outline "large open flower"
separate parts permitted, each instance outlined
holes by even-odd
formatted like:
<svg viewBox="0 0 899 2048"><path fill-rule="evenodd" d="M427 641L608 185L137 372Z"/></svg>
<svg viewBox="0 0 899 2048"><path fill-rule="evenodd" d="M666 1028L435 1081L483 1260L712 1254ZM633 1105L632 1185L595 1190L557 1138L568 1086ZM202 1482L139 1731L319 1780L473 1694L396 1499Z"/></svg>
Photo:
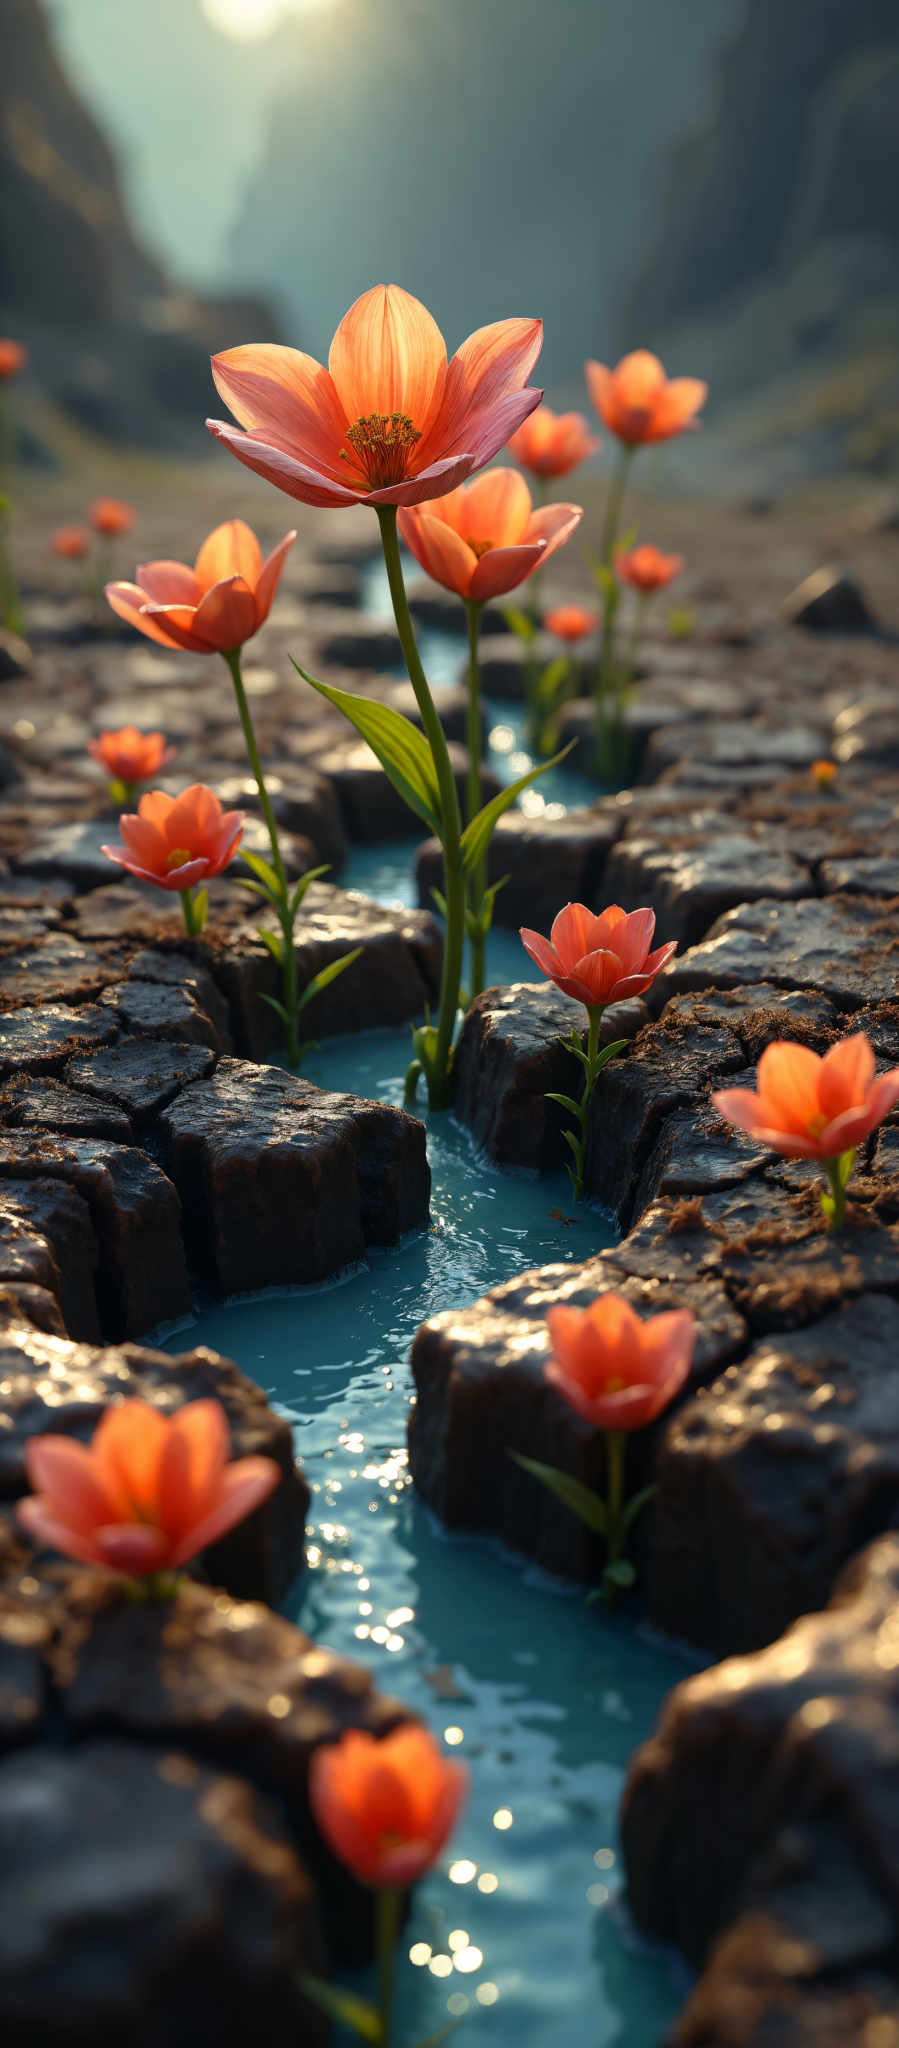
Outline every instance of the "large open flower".
<svg viewBox="0 0 899 2048"><path fill-rule="evenodd" d="M476 330L448 362L443 336L426 307L398 287L381 285L363 293L340 322L331 345L328 369L303 352L270 343L236 347L212 358L213 376L219 393L245 431L212 419L206 425L242 462L294 498L319 506L414 504L441 495L491 460L540 400L541 392L527 385L542 344L542 322L515 317Z"/></svg>
<svg viewBox="0 0 899 2048"><path fill-rule="evenodd" d="M880 1123L899 1098L899 1066L875 1079L875 1052L864 1032L858 1032L831 1047L823 1057L796 1042L778 1041L766 1047L757 1065L757 1092L746 1089L726 1089L713 1094L712 1102L722 1117L783 1156L831 1160L855 1148Z"/></svg>
<svg viewBox="0 0 899 2048"><path fill-rule="evenodd" d="M582 904L568 904L554 920L549 940L528 929L520 930L522 944L538 966L561 990L591 1010L643 994L676 951L675 941L650 951L656 916L650 908L639 908L630 913L613 904L597 916Z"/></svg>
<svg viewBox="0 0 899 2048"><path fill-rule="evenodd" d="M563 1304L546 1312L553 1357L544 1368L546 1378L583 1419L599 1428L618 1431L643 1427L663 1411L675 1397L689 1374L695 1343L695 1319L689 1311L667 1311L641 1320L624 1297L609 1291L584 1310Z"/></svg>
<svg viewBox="0 0 899 2048"><path fill-rule="evenodd" d="M80 1561L97 1563L131 1575L146 1575L182 1565L249 1514L277 1485L282 1474L275 1460L256 1455L230 1462L230 1433L223 1407L214 1399L196 1400L170 1416L135 1398L107 1409L88 1447L59 1433L34 1436L26 1444L26 1465L34 1493L17 1504L17 1517L34 1540Z"/></svg>
<svg viewBox="0 0 899 2048"><path fill-rule="evenodd" d="M582 508L569 504L556 504L534 511L528 486L519 472L510 468L496 468L426 505L399 511L398 521L400 536L430 577L465 599L481 600L502 595L515 588L567 541L582 517Z"/></svg>
<svg viewBox="0 0 899 2048"><path fill-rule="evenodd" d="M113 610L146 636L165 645L200 653L231 653L255 635L268 617L287 555L297 535L289 531L265 561L253 530L239 519L226 522L211 533L201 547L193 569L175 561L163 560L138 566L136 583L114 582L105 585L105 595Z"/></svg>
<svg viewBox="0 0 899 2048"><path fill-rule="evenodd" d="M668 439L698 425L695 416L704 403L708 388L705 382L694 378L668 379L660 360L648 350L638 350L624 357L613 371L597 361L589 361L584 368L591 400L604 422L620 441L633 446Z"/></svg>
<svg viewBox="0 0 899 2048"><path fill-rule="evenodd" d="M240 811L223 812L219 800L207 786L193 785L175 798L161 791L147 792L141 799L136 814L123 813L118 823L123 845L102 847L104 855L139 879L179 893L219 875L238 851L246 815Z"/></svg>
<svg viewBox="0 0 899 2048"><path fill-rule="evenodd" d="M318 1746L310 1765L309 1794L313 1815L333 1850L356 1875L369 1885L403 1888L416 1881L435 1860L449 1836L469 1784L467 1766L446 1757L425 1728L409 1724L379 1740L363 1730L346 1730L337 1743Z"/></svg>

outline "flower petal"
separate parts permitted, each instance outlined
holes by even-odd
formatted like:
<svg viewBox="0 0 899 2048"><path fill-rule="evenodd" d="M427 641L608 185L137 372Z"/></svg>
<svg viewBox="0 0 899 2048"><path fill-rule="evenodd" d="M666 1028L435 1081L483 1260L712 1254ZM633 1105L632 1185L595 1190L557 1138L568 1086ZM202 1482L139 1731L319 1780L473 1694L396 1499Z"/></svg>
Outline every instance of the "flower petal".
<svg viewBox="0 0 899 2048"><path fill-rule="evenodd" d="M419 508L401 508L398 517L398 527L402 540L428 575L441 585L463 598L467 597L472 577L478 565L474 552L444 519L431 516Z"/></svg>
<svg viewBox="0 0 899 2048"><path fill-rule="evenodd" d="M329 371L306 353L275 344L254 344L235 348L212 357L212 375L219 393L242 426L264 439L271 433L307 465L340 476L340 453L348 421Z"/></svg>
<svg viewBox="0 0 899 2048"><path fill-rule="evenodd" d="M366 494L337 483L323 467L318 468L291 455L272 441L254 437L224 422L207 419L206 428L246 466L295 499L320 507L338 507L364 502Z"/></svg>
<svg viewBox="0 0 899 2048"><path fill-rule="evenodd" d="M583 508L572 504L557 503L539 509L533 513L527 527L526 538L528 542L539 541L544 542L544 562L568 541L583 517Z"/></svg>
<svg viewBox="0 0 899 2048"><path fill-rule="evenodd" d="M424 440L441 403L446 379L446 349L442 334L428 311L419 301L395 285L378 285L359 297L338 325L329 353L329 372L349 424L373 414L400 414L410 419Z"/></svg>
<svg viewBox="0 0 899 2048"><path fill-rule="evenodd" d="M203 593L194 570L183 564L172 560L161 560L139 565L136 572L137 585L147 598L158 604L195 605Z"/></svg>
<svg viewBox="0 0 899 2048"><path fill-rule="evenodd" d="M472 450L475 420L480 422L476 432L484 434L488 418L499 411L507 400L519 401L541 350L543 335L541 320L514 318L492 323L474 332L461 346L448 364L443 400L431 431L431 446L419 448L420 457L430 459L431 454ZM508 424L490 452L495 453L541 400L542 393L532 393L513 424Z"/></svg>
<svg viewBox="0 0 899 2048"><path fill-rule="evenodd" d="M40 1546L54 1549L81 1562L94 1563L99 1562L99 1552L93 1535L81 1534L57 1518L43 1496L28 1496L15 1502L16 1517L33 1542Z"/></svg>
<svg viewBox="0 0 899 2048"><path fill-rule="evenodd" d="M454 497L455 524L476 551L487 548L491 550L513 548L523 542L545 538L528 531L532 515L531 493L521 472L510 467L496 467L477 476Z"/></svg>
<svg viewBox="0 0 899 2048"><path fill-rule="evenodd" d="M875 1060L873 1047L864 1032L857 1032L829 1048L821 1062L817 1077L818 1106L829 1121L849 1108L863 1103L874 1078Z"/></svg>
<svg viewBox="0 0 899 2048"><path fill-rule="evenodd" d="M98 1522L110 1519L111 1503L89 1449L75 1439L61 1435L48 1433L30 1438L26 1445L26 1467L30 1483L36 1493L47 1497L47 1503L56 1517L87 1536Z"/></svg>
<svg viewBox="0 0 899 2048"><path fill-rule="evenodd" d="M224 523L211 532L199 550L195 566L195 573L201 596L217 583L239 577L254 592L262 567L262 556L257 537L244 521L235 519Z"/></svg>
<svg viewBox="0 0 899 2048"><path fill-rule="evenodd" d="M481 601L508 593L528 578L543 560L547 551L542 543L490 549L478 561L469 590L470 597Z"/></svg>
<svg viewBox="0 0 899 2048"><path fill-rule="evenodd" d="M237 575L215 584L205 594L194 615L193 631L198 638L216 650L228 652L243 646L256 630L256 603L254 594L242 577Z"/></svg>
<svg viewBox="0 0 899 2048"><path fill-rule="evenodd" d="M653 407L647 439L653 441L669 438L691 427L695 428L699 423L694 416L704 403L708 392L708 385L701 380L692 378L677 378L669 382Z"/></svg>
<svg viewBox="0 0 899 2048"><path fill-rule="evenodd" d="M545 975L554 981L562 970L561 963L550 941L533 930L522 928L519 932L519 936L526 951Z"/></svg>
<svg viewBox="0 0 899 2048"><path fill-rule="evenodd" d="M260 628L267 618L283 571L287 556L297 537L297 530L290 530L271 552L264 562L255 587L256 611L256 630Z"/></svg>
<svg viewBox="0 0 899 2048"><path fill-rule="evenodd" d="M146 594L136 585L123 582L114 582L105 585L104 594L113 611L147 637L170 648L183 646L183 641L177 638L167 629L163 620L158 621L150 617L145 609L147 601Z"/></svg>
<svg viewBox="0 0 899 2048"><path fill-rule="evenodd" d="M282 1477L281 1470L275 1460L260 1455L238 1460L228 1466L223 1476L221 1496L208 1515L191 1527L173 1547L171 1561L173 1566L181 1565L222 1536L232 1527L244 1519L272 1493Z"/></svg>

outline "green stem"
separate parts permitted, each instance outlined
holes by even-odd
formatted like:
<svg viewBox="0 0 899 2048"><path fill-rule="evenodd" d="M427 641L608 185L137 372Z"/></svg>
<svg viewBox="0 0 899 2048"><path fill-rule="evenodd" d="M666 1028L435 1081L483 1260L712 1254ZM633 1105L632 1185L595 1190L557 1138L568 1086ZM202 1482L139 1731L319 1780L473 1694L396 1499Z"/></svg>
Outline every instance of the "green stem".
<svg viewBox="0 0 899 2048"><path fill-rule="evenodd" d="M605 731L605 705L609 689L613 680L615 627L618 604L617 588L610 580L604 594L603 620L594 694L596 708L598 757L601 766L607 739ZM634 449L631 445L622 443L619 448L618 459L608 492L601 542L601 561L611 580L614 572L614 554L619 531L623 505Z"/></svg>
<svg viewBox="0 0 899 2048"><path fill-rule="evenodd" d="M625 664L625 687L632 685L635 679L638 651L644 627L650 596L649 592L637 592L631 634Z"/></svg>
<svg viewBox="0 0 899 2048"><path fill-rule="evenodd" d="M467 737L468 761L466 803L466 822L470 823L480 810L482 799L481 759L483 740L480 692L479 635L483 603L477 600L466 600L469 666L468 672ZM484 986L486 933L482 926L488 870L486 854L477 863L471 874L469 884L470 909L477 924L470 938L470 971L469 1000L482 992Z"/></svg>
<svg viewBox="0 0 899 2048"><path fill-rule="evenodd" d="M187 935L191 937L198 936L202 928L197 918L194 906L192 890L188 889L179 892Z"/></svg>
<svg viewBox="0 0 899 2048"><path fill-rule="evenodd" d="M822 1162L829 1185L833 1205L829 1213L825 1210L828 1229L834 1232L838 1231L844 1226L846 1209L848 1174L843 1172L843 1156L827 1159Z"/></svg>
<svg viewBox="0 0 899 2048"><path fill-rule="evenodd" d="M446 926L441 987L434 1048L426 1072L430 1107L436 1110L450 1106L450 1069L462 971L465 930L466 892L461 850L461 819L457 789L443 729L420 661L404 583L398 538L395 506L378 506L377 511L395 621L407 669L433 759L440 799L445 878Z"/></svg>
<svg viewBox="0 0 899 2048"><path fill-rule="evenodd" d="M608 1517L607 1563L616 1563L620 1557L622 1548L621 1524L625 1499L624 1482L625 1476L626 1432L610 1430L606 1432L608 1483L607 1503Z"/></svg>
<svg viewBox="0 0 899 2048"><path fill-rule="evenodd" d="M635 451L633 445L622 442L619 446L618 457L607 497L601 541L601 560L604 565L611 567L620 524L621 515L631 464Z"/></svg>
<svg viewBox="0 0 899 2048"><path fill-rule="evenodd" d="M295 1069L300 1065L297 972L294 938L294 920L290 909L287 876L281 852L276 819L266 785L241 670L241 648L222 654L231 675L248 757L257 787L261 807L269 835L273 868L277 878L279 894L278 914L283 936L283 996L288 1064Z"/></svg>
<svg viewBox="0 0 899 2048"><path fill-rule="evenodd" d="M575 1153L575 1173L573 1185L575 1200L582 1200L585 1192L584 1178L587 1140L587 1126L590 1104L597 1078L596 1063L599 1047L599 1037L603 1006L588 1009L588 1025L587 1066L580 1105L578 1141Z"/></svg>
<svg viewBox="0 0 899 2048"><path fill-rule="evenodd" d="M400 1907L400 1895L394 1888L380 1888L376 1894L376 1923L378 2006L381 2023L380 2048L390 2048L392 2027L396 1947L399 1927Z"/></svg>

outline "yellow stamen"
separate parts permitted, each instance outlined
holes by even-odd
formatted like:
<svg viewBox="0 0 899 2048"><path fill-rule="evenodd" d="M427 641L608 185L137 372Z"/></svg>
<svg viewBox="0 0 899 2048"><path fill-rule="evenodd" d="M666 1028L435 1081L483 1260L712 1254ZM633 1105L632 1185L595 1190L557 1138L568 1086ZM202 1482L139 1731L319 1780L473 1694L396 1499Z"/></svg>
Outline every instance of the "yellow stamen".
<svg viewBox="0 0 899 2048"><path fill-rule="evenodd" d="M483 541L476 541L470 538L467 543L478 559L493 549L495 544L491 540Z"/></svg>
<svg viewBox="0 0 899 2048"><path fill-rule="evenodd" d="M421 436L408 416L396 412L390 416L378 413L359 418L347 429L346 438L372 489L387 488L403 481L407 475L411 451ZM348 462L351 458L342 450L342 459Z"/></svg>
<svg viewBox="0 0 899 2048"><path fill-rule="evenodd" d="M808 1135L812 1138L818 1138L826 1127L829 1120L827 1116L820 1112L807 1119L806 1128Z"/></svg>
<svg viewBox="0 0 899 2048"><path fill-rule="evenodd" d="M166 865L170 871L189 864L195 856L186 848L175 848L168 854Z"/></svg>

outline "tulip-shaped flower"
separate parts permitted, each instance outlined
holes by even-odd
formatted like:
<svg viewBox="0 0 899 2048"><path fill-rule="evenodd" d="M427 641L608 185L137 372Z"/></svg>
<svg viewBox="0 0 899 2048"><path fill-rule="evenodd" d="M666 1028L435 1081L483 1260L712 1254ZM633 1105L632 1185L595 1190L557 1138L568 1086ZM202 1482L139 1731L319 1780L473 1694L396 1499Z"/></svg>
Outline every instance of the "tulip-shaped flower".
<svg viewBox="0 0 899 2048"><path fill-rule="evenodd" d="M649 596L669 585L684 567L683 558L678 555L666 555L654 545L646 543L629 550L617 549L615 555L615 568L619 577L644 596Z"/></svg>
<svg viewBox="0 0 899 2048"><path fill-rule="evenodd" d="M134 508L128 502L112 497L99 497L88 507L88 517L91 525L96 533L107 538L120 537L130 532L135 524L136 516Z"/></svg>
<svg viewBox="0 0 899 2048"><path fill-rule="evenodd" d="M288 554L297 534L289 531L264 562L257 538L243 521L232 520L215 529L202 545L193 568L174 561L157 561L138 566L135 583L116 582L106 585L106 598L114 611L148 637L168 646L204 654L233 654L260 630L269 613Z"/></svg>
<svg viewBox="0 0 899 2048"><path fill-rule="evenodd" d="M336 1743L319 1746L314 1752L309 1770L309 1798L313 1817L331 1849L356 1877L376 1891L379 2007L366 2007L368 2025L363 2038L390 2048L393 1998L393 1970L401 1894L434 1864L454 1827L469 1786L468 1767L447 1757L424 1727L409 1724L378 1740L363 1730L347 1729ZM307 1978L304 1986L334 2011L334 1991ZM352 2010L347 2009L348 2024L354 2025Z"/></svg>
<svg viewBox="0 0 899 2048"><path fill-rule="evenodd" d="M509 441L508 451L523 468L539 479L554 479L568 474L591 454L599 445L598 439L591 435L587 422L577 411L558 415L544 402L533 411Z"/></svg>
<svg viewBox="0 0 899 2048"><path fill-rule="evenodd" d="M27 365L28 357L26 348L14 338L0 337L0 381L8 381L21 373Z"/></svg>
<svg viewBox="0 0 899 2048"><path fill-rule="evenodd" d="M150 780L175 757L176 748L168 744L162 732L141 733L135 726L125 726L115 731L107 729L88 741L88 751L104 769L109 779L110 797L118 804L134 801L140 785Z"/></svg>
<svg viewBox="0 0 899 2048"><path fill-rule="evenodd" d="M158 790L146 793L141 799L136 814L123 814L118 822L123 844L101 848L104 854L136 878L180 895L188 935L197 936L204 927L208 904L206 883L222 872L239 850L246 815L239 811L224 812L216 795L203 784L193 785L176 798ZM192 892L199 883L204 885L195 897Z"/></svg>
<svg viewBox="0 0 899 2048"><path fill-rule="evenodd" d="M705 402L708 387L704 381L685 377L669 380L660 361L650 351L638 350L626 355L613 370L594 360L587 362L585 374L591 400L608 429L622 442L631 447L669 439L697 425L696 415Z"/></svg>
<svg viewBox="0 0 899 2048"><path fill-rule="evenodd" d="M270 1495L282 1476L274 1459L255 1455L231 1462L228 1421L219 1401L193 1401L170 1417L141 1400L127 1400L106 1410L88 1447L63 1434L32 1436L26 1446L27 1473L35 1492L17 1503L17 1517L33 1540L82 1562L93 1563L136 1578L152 1577L179 1568L242 1520Z"/></svg>
<svg viewBox="0 0 899 2048"><path fill-rule="evenodd" d="M90 551L91 537L86 528L78 525L67 525L54 529L49 538L49 547L61 560L82 560Z"/></svg>
<svg viewBox="0 0 899 2048"><path fill-rule="evenodd" d="M899 1099L899 1066L876 1078L874 1049L863 1031L833 1045L822 1058L806 1047L787 1041L775 1041L762 1052L757 1071L757 1090L726 1089L713 1094L713 1104L723 1118L784 1157L819 1160L830 1186L821 1194L821 1204L829 1229L839 1229L845 1220L846 1192L858 1145L880 1124Z"/></svg>
<svg viewBox="0 0 899 2048"><path fill-rule="evenodd" d="M558 607L544 614L543 621L544 628L557 638L569 643L575 644L590 636L597 628L599 621L597 612L573 603Z"/></svg>
<svg viewBox="0 0 899 2048"><path fill-rule="evenodd" d="M579 506L558 503L534 512L529 488L518 470L496 467L425 505L400 510L398 520L399 535L424 569L436 582L456 593L466 605L469 645L467 746L468 750L467 815L470 823L481 808L481 760L483 748L479 644L480 617L485 601L508 593L527 578L569 539L583 515ZM486 848L469 879L468 931L471 942L470 999L481 992L484 984L485 949L494 903L487 886Z"/></svg>
<svg viewBox="0 0 899 2048"><path fill-rule="evenodd" d="M582 904L568 904L554 920L549 940L527 928L520 929L522 944L540 969L560 990L585 1006L588 1017L588 1044L585 1052L577 1030L566 1043L584 1068L585 1080L580 1103L557 1093L548 1097L576 1115L577 1130L563 1133L574 1154L575 1168L568 1168L576 1199L583 1198L588 1110L601 1069L627 1044L623 1039L599 1048L601 1017L606 1006L643 994L676 952L675 941L651 950L656 914L648 907L628 913L614 904L597 916Z"/></svg>
<svg viewBox="0 0 899 2048"><path fill-rule="evenodd" d="M584 1421L605 1433L609 1488L604 1500L569 1474L516 1454L516 1461L533 1474L605 1542L607 1560L602 1590L611 1604L618 1588L633 1583L633 1569L623 1553L631 1524L655 1488L646 1488L628 1503L625 1498L624 1470L628 1435L652 1422L671 1404L689 1376L695 1345L695 1319L688 1310L666 1311L641 1320L625 1298L610 1291L584 1309L561 1304L547 1312L547 1328L553 1355L544 1366L545 1378Z"/></svg>

